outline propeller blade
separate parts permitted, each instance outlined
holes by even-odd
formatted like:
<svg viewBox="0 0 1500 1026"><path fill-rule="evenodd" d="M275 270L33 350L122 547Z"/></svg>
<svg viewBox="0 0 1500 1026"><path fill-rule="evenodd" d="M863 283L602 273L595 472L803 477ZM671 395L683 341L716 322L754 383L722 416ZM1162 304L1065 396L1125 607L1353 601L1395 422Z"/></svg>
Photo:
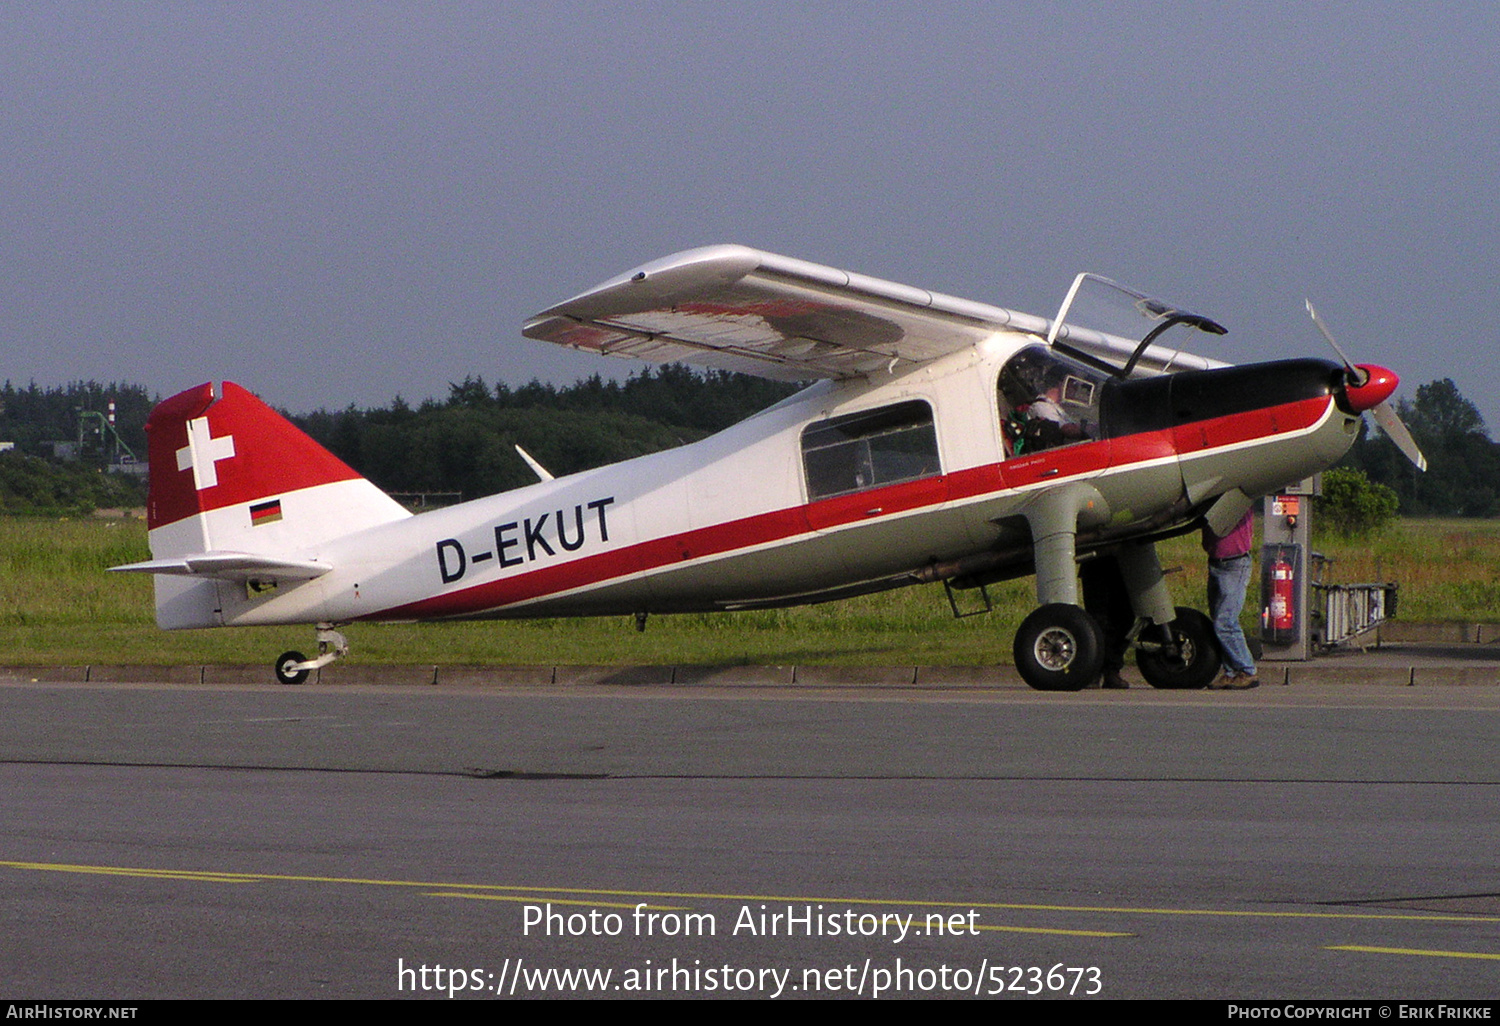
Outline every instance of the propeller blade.
<svg viewBox="0 0 1500 1026"><path fill-rule="evenodd" d="M1369 409L1379 426L1403 454L1421 471L1427 470L1427 460L1387 398ZM1358 390L1372 379L1370 373L1355 366L1338 344L1310 301L1305 299L1306 308L1316 327L1340 358L1346 369L1349 385Z"/></svg>
<svg viewBox="0 0 1500 1026"><path fill-rule="evenodd" d="M1395 411L1388 399L1372 408L1371 412L1380 427L1397 447L1420 471L1427 470L1427 461L1408 430Z"/></svg>
<svg viewBox="0 0 1500 1026"><path fill-rule="evenodd" d="M1362 372L1359 371L1338 344L1310 301L1305 299L1306 308L1317 328L1339 357L1351 377L1351 382L1357 385L1364 383Z"/></svg>

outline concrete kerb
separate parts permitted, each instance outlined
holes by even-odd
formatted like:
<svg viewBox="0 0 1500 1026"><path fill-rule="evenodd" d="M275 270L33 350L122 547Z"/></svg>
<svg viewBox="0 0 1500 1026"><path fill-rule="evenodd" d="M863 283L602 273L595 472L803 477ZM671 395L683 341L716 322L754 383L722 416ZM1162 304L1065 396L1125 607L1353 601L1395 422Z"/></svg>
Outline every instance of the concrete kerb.
<svg viewBox="0 0 1500 1026"><path fill-rule="evenodd" d="M1270 663L1262 662L1258 668L1258 673L1263 685L1295 686L1299 684L1330 683L1361 685L1410 686L1415 668L1408 666L1357 666L1341 667L1311 663Z"/></svg>
<svg viewBox="0 0 1500 1026"><path fill-rule="evenodd" d="M202 683L212 685L260 685L275 682L270 667L263 665L253 665L237 664L235 665L206 665L202 667Z"/></svg>
<svg viewBox="0 0 1500 1026"><path fill-rule="evenodd" d="M819 688L854 687L891 687L914 686L916 677L916 667L798 666L793 669L793 683L800 686Z"/></svg>
<svg viewBox="0 0 1500 1026"><path fill-rule="evenodd" d="M594 685L615 686L627 686L672 685L675 667L650 665L628 666L581 666L558 666L554 668L554 683L559 685L580 686Z"/></svg>
<svg viewBox="0 0 1500 1026"><path fill-rule="evenodd" d="M89 667L81 665L65 665L61 666L0 666L0 682L9 684L46 682L51 683L83 683L87 681Z"/></svg>
<svg viewBox="0 0 1500 1026"><path fill-rule="evenodd" d="M976 688L1015 687L1024 687L1024 682L1013 665L976 666L947 665L943 666L919 666L914 669L914 686L931 688L972 687Z"/></svg>
<svg viewBox="0 0 1500 1026"><path fill-rule="evenodd" d="M143 664L99 665L88 666L85 682L116 683L161 683L182 684L203 682L204 667L199 665L157 665Z"/></svg>
<svg viewBox="0 0 1500 1026"><path fill-rule="evenodd" d="M546 686L555 684L555 666L489 666L457 665L434 667L434 684L445 686Z"/></svg>
<svg viewBox="0 0 1500 1026"><path fill-rule="evenodd" d="M1438 665L1423 663L1393 663L1386 665L1341 665L1332 661L1310 663L1274 664L1262 663L1259 669L1262 683L1293 685L1303 684L1372 685L1407 687L1460 686L1500 686L1500 664L1460 664Z"/></svg>
<svg viewBox="0 0 1500 1026"><path fill-rule="evenodd" d="M1382 645L1414 643L1443 644L1493 644L1500 640L1500 625L1487 623L1404 623L1391 621L1377 628L1374 636L1377 647Z"/></svg>
<svg viewBox="0 0 1500 1026"><path fill-rule="evenodd" d="M819 689L982 689L1026 687L1012 666L911 666L881 667L724 665L702 666L436 666L432 665L374 666L340 663L315 672L309 682L330 685L456 686L488 688L527 687L721 687ZM1321 684L1394 686L1500 686L1500 654L1477 653L1478 659L1441 658L1417 651L1328 657L1305 663L1262 662L1259 673L1264 686L1288 686ZM263 685L275 682L269 665L126 665L0 666L0 684L73 683Z"/></svg>
<svg viewBox="0 0 1500 1026"><path fill-rule="evenodd" d="M674 668L673 684L684 686L728 686L786 687L794 685L796 668L791 666L739 665L710 665L706 666L679 666Z"/></svg>
<svg viewBox="0 0 1500 1026"><path fill-rule="evenodd" d="M418 665L396 665L364 666L356 664L332 665L316 670L310 679L311 683L330 684L429 686L436 683L438 667L430 664ZM261 670L263 680L269 676L269 667Z"/></svg>
<svg viewBox="0 0 1500 1026"><path fill-rule="evenodd" d="M824 688L963 687L1021 686L1020 678L1010 666L964 666L900 667L732 665L631 665L495 666L369 665L338 663L314 672L308 683L364 685L511 687L560 686L707 686ZM271 668L261 664L181 665L144 664L140 665L50 666L0 666L0 683L153 683L227 685L273 683Z"/></svg>

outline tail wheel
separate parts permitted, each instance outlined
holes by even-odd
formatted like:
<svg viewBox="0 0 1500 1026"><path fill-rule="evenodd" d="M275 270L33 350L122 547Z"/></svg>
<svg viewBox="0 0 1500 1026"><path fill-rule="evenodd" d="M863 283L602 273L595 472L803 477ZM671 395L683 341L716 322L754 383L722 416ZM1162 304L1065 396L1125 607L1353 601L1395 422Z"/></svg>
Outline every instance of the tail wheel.
<svg viewBox="0 0 1500 1026"><path fill-rule="evenodd" d="M295 685L304 683L310 675L310 671L306 669L293 669L297 665L307 661L305 656L301 653L296 651L289 651L284 653L279 657L274 665L274 670L277 681L285 685Z"/></svg>
<svg viewBox="0 0 1500 1026"><path fill-rule="evenodd" d="M1015 636L1013 652L1018 671L1027 684L1036 689L1047 691L1075 691L1083 688L1101 675L1104 659L1104 643L1102 631L1093 617L1078 606L1054 602L1034 610L1022 623Z"/></svg>
<svg viewBox="0 0 1500 1026"><path fill-rule="evenodd" d="M1151 686L1164 689L1201 689L1211 683L1220 671L1221 655L1212 621L1199 610L1178 606L1171 629L1180 652L1175 659L1156 651L1137 649L1137 664L1143 676Z"/></svg>

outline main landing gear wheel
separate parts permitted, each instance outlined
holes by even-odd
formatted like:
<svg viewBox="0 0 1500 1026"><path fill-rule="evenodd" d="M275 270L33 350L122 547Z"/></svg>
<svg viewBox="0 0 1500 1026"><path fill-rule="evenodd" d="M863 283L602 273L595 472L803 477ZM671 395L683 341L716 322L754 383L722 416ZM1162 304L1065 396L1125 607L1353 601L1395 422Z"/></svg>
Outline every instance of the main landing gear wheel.
<svg viewBox="0 0 1500 1026"><path fill-rule="evenodd" d="M310 675L310 670L304 669L299 670L293 669L296 665L306 662L306 658L302 653L295 651L288 651L280 656L273 667L278 682L285 685L295 685L304 683Z"/></svg>
<svg viewBox="0 0 1500 1026"><path fill-rule="evenodd" d="M1171 630L1180 652L1174 658L1159 651L1137 648L1137 665L1146 681L1153 687L1165 689L1202 689L1215 679L1221 663L1221 654L1211 620L1199 610L1178 606Z"/></svg>
<svg viewBox="0 0 1500 1026"><path fill-rule="evenodd" d="M1103 633L1094 618L1080 607L1063 603L1052 603L1034 610L1022 623L1015 636L1013 652L1018 671L1027 684L1035 689L1047 691L1075 691L1083 688L1101 675L1104 659Z"/></svg>

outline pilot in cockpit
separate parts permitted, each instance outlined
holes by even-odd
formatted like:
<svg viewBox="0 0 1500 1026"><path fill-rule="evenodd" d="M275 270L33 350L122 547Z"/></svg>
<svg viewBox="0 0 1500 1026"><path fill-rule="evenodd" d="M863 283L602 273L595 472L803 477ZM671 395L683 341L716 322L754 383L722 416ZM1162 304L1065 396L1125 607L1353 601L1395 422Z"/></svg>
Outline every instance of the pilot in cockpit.
<svg viewBox="0 0 1500 1026"><path fill-rule="evenodd" d="M1003 432L1008 457L1041 451L1082 439L1085 433L1077 422L1069 416L1063 402L1066 375L1066 368L1052 367L1046 375L1025 375L1038 383L1027 389L1021 375L1012 380L1002 394L1009 409L1005 419Z"/></svg>
<svg viewBox="0 0 1500 1026"><path fill-rule="evenodd" d="M1004 451L1007 458L1088 440L1096 435L1097 426L1093 416L1096 388L1087 371L1037 347L1030 347L1015 355L1003 368L998 382Z"/></svg>

